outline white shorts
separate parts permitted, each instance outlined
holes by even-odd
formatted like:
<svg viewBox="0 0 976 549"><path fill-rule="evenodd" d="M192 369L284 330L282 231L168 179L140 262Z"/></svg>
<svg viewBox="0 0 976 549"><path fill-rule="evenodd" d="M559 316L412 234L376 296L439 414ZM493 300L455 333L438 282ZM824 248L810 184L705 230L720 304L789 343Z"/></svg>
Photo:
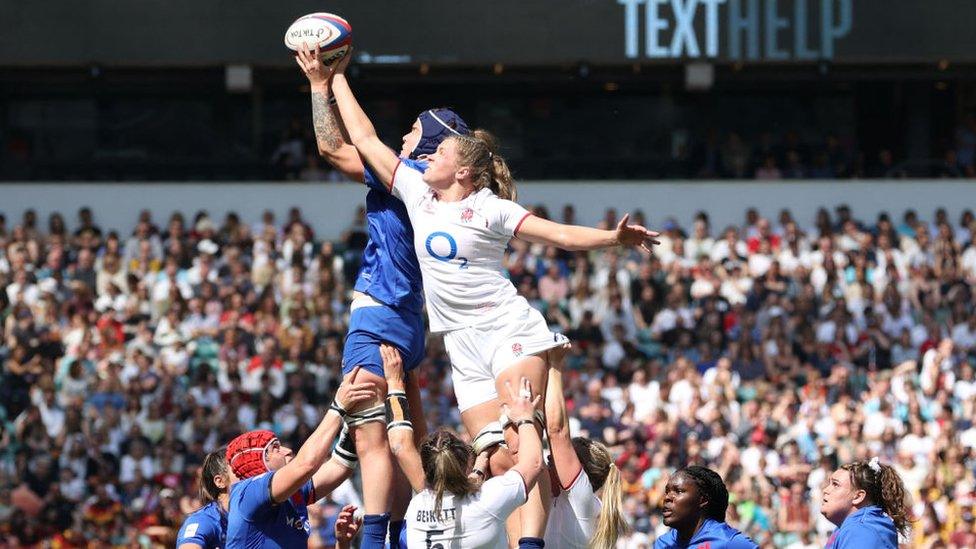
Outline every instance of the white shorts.
<svg viewBox="0 0 976 549"><path fill-rule="evenodd" d="M550 331L543 315L531 307L520 307L500 316L488 323L451 331L444 334L444 343L452 365L452 379L459 409L462 412L477 405L498 398L495 380L507 368L519 359L540 353L570 342L565 336Z"/></svg>

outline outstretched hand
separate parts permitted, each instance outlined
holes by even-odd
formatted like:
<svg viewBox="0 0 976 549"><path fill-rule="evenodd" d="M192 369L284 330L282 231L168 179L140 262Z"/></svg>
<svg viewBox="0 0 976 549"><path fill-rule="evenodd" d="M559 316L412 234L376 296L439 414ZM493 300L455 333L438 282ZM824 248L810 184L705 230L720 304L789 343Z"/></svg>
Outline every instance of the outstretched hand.
<svg viewBox="0 0 976 549"><path fill-rule="evenodd" d="M384 373L387 381L389 391L396 390L402 390L405 386L402 360L399 351L396 347L383 342L380 346L380 352L383 362Z"/></svg>
<svg viewBox="0 0 976 549"><path fill-rule="evenodd" d="M629 214L625 214L620 220L616 228L617 240L619 244L629 246L639 246L649 253L652 253L652 246L660 243L656 238L661 234L648 229L640 225L628 225Z"/></svg>
<svg viewBox="0 0 976 549"><path fill-rule="evenodd" d="M571 352L573 347L571 342L568 342L560 346L553 348L548 351L547 364L552 368L559 371L563 370L565 366L565 357Z"/></svg>
<svg viewBox="0 0 976 549"><path fill-rule="evenodd" d="M343 507L338 516L335 525L335 534L338 548L347 548L352 547L351 543L358 533L363 523L362 517L357 517L355 513L358 507L350 504Z"/></svg>
<svg viewBox="0 0 976 549"><path fill-rule="evenodd" d="M351 62L353 50L351 45L344 55L338 60L334 64L334 74L344 74L346 69Z"/></svg>
<svg viewBox="0 0 976 549"><path fill-rule="evenodd" d="M312 85L323 85L328 84L338 63L328 65L322 62L318 45L313 49L309 48L308 43L303 43L301 47L296 53L296 62L299 66Z"/></svg>
<svg viewBox="0 0 976 549"><path fill-rule="evenodd" d="M376 387L373 383L355 383L356 377L360 368L358 366L341 384L336 393L335 400L338 405L347 410L357 404L371 400L377 396Z"/></svg>
<svg viewBox="0 0 976 549"><path fill-rule="evenodd" d="M526 377L522 377L519 391L517 395L513 389L510 381L506 381L505 385L508 392L511 405L503 404L502 409L503 414L514 422L522 420L533 420L536 407L541 402L541 394L535 394L534 397L530 381Z"/></svg>

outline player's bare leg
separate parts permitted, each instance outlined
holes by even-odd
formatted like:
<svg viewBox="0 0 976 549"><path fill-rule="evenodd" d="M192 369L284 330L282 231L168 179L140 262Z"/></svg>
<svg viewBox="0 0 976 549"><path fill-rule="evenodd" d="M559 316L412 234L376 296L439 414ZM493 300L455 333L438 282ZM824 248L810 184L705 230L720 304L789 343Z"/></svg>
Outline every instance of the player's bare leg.
<svg viewBox="0 0 976 549"><path fill-rule="evenodd" d="M394 462L386 434L385 416L382 412L387 390L386 379L362 369L358 373L356 381L360 383L368 382L376 385L378 396L376 400L365 403L350 411L350 416L376 410L380 411L380 421L371 421L350 427L362 470L363 484L363 495L365 518L362 543L363 548L383 547L386 540L394 489Z"/></svg>
<svg viewBox="0 0 976 549"><path fill-rule="evenodd" d="M496 381L496 389L501 399L507 399L506 382L517 388L522 377L528 378L534 390L542 395L538 408L541 413L544 404L548 373L548 365L543 355L522 358L501 372ZM544 536L551 496L551 491L546 481L539 481L529 493L527 502L520 509L520 518L521 530L519 539L541 540ZM509 426L505 431L505 440L512 453L518 455L518 440L514 429ZM542 426L536 424L536 428L542 437Z"/></svg>

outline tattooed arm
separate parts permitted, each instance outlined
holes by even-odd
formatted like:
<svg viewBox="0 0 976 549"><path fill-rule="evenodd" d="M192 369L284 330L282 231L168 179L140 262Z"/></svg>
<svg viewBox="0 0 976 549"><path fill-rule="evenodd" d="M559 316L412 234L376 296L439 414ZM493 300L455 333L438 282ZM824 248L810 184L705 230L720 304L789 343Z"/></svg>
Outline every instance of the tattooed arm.
<svg viewBox="0 0 976 549"><path fill-rule="evenodd" d="M330 82L334 65L328 66L321 63L318 50L310 50L306 48L298 51L296 61L310 82L313 126L320 155L347 178L361 182L364 178L364 168L363 163L355 147L351 145L345 135L345 131L336 107L329 104L330 94Z"/></svg>

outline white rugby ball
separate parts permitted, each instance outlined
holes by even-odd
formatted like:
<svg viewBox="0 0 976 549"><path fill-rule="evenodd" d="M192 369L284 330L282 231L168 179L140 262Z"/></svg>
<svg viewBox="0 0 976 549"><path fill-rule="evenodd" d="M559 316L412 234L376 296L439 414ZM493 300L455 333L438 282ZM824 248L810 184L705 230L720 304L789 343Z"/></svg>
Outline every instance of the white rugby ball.
<svg viewBox="0 0 976 549"><path fill-rule="evenodd" d="M352 28L346 20L336 15L328 13L313 13L301 17L291 24L285 33L284 40L285 45L293 51L297 51L306 43L311 50L319 46L321 59L323 63L329 64L343 57L350 49L352 42Z"/></svg>

